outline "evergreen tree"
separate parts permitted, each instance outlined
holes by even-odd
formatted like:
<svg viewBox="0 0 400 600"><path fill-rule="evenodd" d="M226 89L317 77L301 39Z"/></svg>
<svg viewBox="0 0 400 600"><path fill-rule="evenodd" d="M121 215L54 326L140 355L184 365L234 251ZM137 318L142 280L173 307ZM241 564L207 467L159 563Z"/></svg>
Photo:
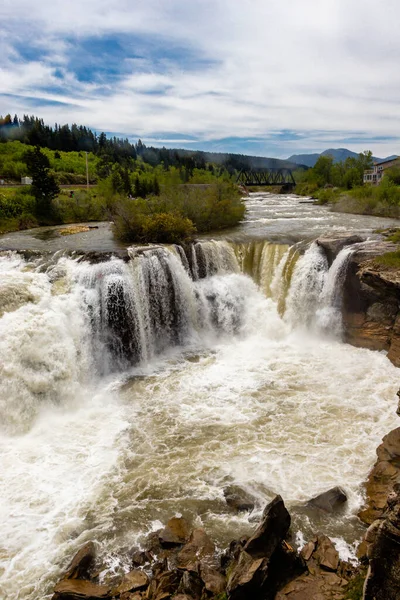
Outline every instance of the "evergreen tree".
<svg viewBox="0 0 400 600"><path fill-rule="evenodd" d="M52 217L53 213L52 200L59 194L60 190L55 180L53 175L49 174L50 164L48 157L40 151L39 146L35 146L34 150L26 152L24 158L30 174L32 178L32 191L36 201L36 210L38 218L48 217Z"/></svg>

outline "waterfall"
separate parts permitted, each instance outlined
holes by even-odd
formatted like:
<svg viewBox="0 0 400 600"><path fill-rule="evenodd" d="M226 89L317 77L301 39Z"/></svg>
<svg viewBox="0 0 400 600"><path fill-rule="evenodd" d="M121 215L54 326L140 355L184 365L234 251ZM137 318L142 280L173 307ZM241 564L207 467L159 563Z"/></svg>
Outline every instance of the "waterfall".
<svg viewBox="0 0 400 600"><path fill-rule="evenodd" d="M0 348L3 359L0 364L0 411L4 416L2 426L8 431L20 431L29 426L43 406L66 404L79 396L82 384L113 373L122 373L176 347L196 347L211 336L234 335L240 332L245 311L245 298L251 288L239 274L239 267L232 247L224 242L204 242L187 247L151 247L130 249L128 260L114 258L95 264L79 258L60 256L44 260L25 261L16 254L3 254L0 260L2 276L0 291Z"/></svg>
<svg viewBox="0 0 400 600"><path fill-rule="evenodd" d="M343 287L350 258L357 246L349 246L342 249L338 254L330 267L323 248L315 241L298 261L294 270L286 302L285 320L295 327L301 326L314 331L340 337L342 330L342 303Z"/></svg>
<svg viewBox="0 0 400 600"><path fill-rule="evenodd" d="M53 255L23 259L18 253L0 253L0 473L2 534L0 560L0 596L12 600L51 599L54 586L74 554L87 540L97 540L99 563L104 565L105 577L132 564L126 551L142 543L145 535L167 521L178 509L194 523L200 514L205 528L221 547L252 530L246 516L239 519L225 507L222 490L227 484L235 483L257 495L260 507L279 492L291 508L333 485L346 484L350 510L328 534L353 539L351 516L360 506L360 482L365 478L381 435L395 426L393 402L398 385L398 371L383 354L351 347L319 333L338 328L343 285L353 247L342 251L329 269L322 247L312 244L302 256L298 247L255 241L244 243L208 241L185 246L151 246L130 248L127 256L91 263L91 256ZM301 326L313 330L317 335L304 336Z"/></svg>

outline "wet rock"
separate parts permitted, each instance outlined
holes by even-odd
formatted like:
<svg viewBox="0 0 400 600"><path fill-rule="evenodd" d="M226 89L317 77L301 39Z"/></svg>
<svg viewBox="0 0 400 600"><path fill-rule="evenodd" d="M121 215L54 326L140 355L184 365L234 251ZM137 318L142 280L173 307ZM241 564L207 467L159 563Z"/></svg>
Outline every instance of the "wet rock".
<svg viewBox="0 0 400 600"><path fill-rule="evenodd" d="M55 588L52 600L111 600L112 596L110 586L98 585L87 580L71 579L64 579L57 584Z"/></svg>
<svg viewBox="0 0 400 600"><path fill-rule="evenodd" d="M325 492L318 495L307 502L307 505L320 509L328 513L334 512L342 507L345 502L347 502L347 497L345 492L339 487L334 487Z"/></svg>
<svg viewBox="0 0 400 600"><path fill-rule="evenodd" d="M366 540L368 544L367 553L369 560L369 566L364 591L364 600L398 600L400 587L400 484L396 484L394 489L388 496L387 506L382 518L371 525L366 535Z"/></svg>
<svg viewBox="0 0 400 600"><path fill-rule="evenodd" d="M151 553L152 552L147 551L133 550L130 555L132 566L137 567L142 567L152 562L154 557Z"/></svg>
<svg viewBox="0 0 400 600"><path fill-rule="evenodd" d="M273 501L266 506L261 523L253 535L248 541L240 553L238 561L234 566L228 580L227 588L229 600L242 600L262 598L272 598L280 582L282 573L288 565L286 561L287 555L282 543L288 531L290 524L290 516L280 496L276 496ZM289 551L297 556L293 549Z"/></svg>
<svg viewBox="0 0 400 600"><path fill-rule="evenodd" d="M178 560L177 564L178 568L191 571L199 572L200 563L205 559L214 559L215 546L214 544L206 533L201 527L193 530L188 541L178 554Z"/></svg>
<svg viewBox="0 0 400 600"><path fill-rule="evenodd" d="M359 518L365 523L369 525L382 515L385 508L388 495L393 489L396 483L400 483L400 427L393 430L383 438L382 444L377 448L377 461L369 475L366 485L366 504L359 513Z"/></svg>
<svg viewBox="0 0 400 600"><path fill-rule="evenodd" d="M165 600L177 592L181 580L182 574L177 571L165 571L160 574L151 581L146 593L146 598L150 600Z"/></svg>
<svg viewBox="0 0 400 600"><path fill-rule="evenodd" d="M77 553L74 557L65 574L63 579L89 579L89 570L93 565L95 557L95 547L94 543L90 541L85 544Z"/></svg>
<svg viewBox="0 0 400 600"><path fill-rule="evenodd" d="M218 570L203 563L200 568L200 572L201 578L204 583L205 589L209 592L216 595L221 593L225 590L226 586L226 580L225 576L221 574Z"/></svg>
<svg viewBox="0 0 400 600"><path fill-rule="evenodd" d="M304 560L307 561L310 559L316 547L316 540L314 541L307 542L301 550L300 553Z"/></svg>
<svg viewBox="0 0 400 600"><path fill-rule="evenodd" d="M254 509L255 503L255 498L250 494L244 490L240 486L232 485L224 488L223 492L227 505L237 511L250 511Z"/></svg>
<svg viewBox="0 0 400 600"><path fill-rule="evenodd" d="M351 235L345 234L343 235L337 234L333 237L324 237L318 238L317 243L320 246L324 249L329 265L331 265L336 257L339 253L344 247L358 243L363 241L363 238L357 235Z"/></svg>
<svg viewBox="0 0 400 600"><path fill-rule="evenodd" d="M318 535L316 545L316 550L314 551L313 556L317 563L320 567L329 571L336 571L339 565L339 555L334 545L328 537L324 535Z"/></svg>
<svg viewBox="0 0 400 600"><path fill-rule="evenodd" d="M124 576L123 580L117 587L112 590L113 595L118 595L123 593L128 592L138 591L144 589L148 586L149 580L148 576L142 571L138 570L134 570Z"/></svg>
<svg viewBox="0 0 400 600"><path fill-rule="evenodd" d="M282 499L278 494L264 509L261 523L245 545L244 550L254 558L263 557L270 557L272 553L280 542L284 539L290 527L291 519Z"/></svg>
<svg viewBox="0 0 400 600"><path fill-rule="evenodd" d="M188 595L194 600L200 600L202 595L202 591L204 586L203 582L199 575L193 572L189 571L184 571L178 589L178 593Z"/></svg>
<svg viewBox="0 0 400 600"><path fill-rule="evenodd" d="M190 533L189 523L183 518L174 517L169 520L165 528L159 533L159 537L160 541L162 547L167 548L184 544L189 537Z"/></svg>

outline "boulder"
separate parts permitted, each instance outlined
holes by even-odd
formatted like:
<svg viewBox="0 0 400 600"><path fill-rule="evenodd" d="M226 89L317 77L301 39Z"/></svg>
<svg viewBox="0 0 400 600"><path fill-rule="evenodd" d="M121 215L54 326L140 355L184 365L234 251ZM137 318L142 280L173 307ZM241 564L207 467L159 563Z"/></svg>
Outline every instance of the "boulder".
<svg viewBox="0 0 400 600"><path fill-rule="evenodd" d="M178 557L177 565L179 569L193 571L197 573L199 572L200 564L204 559L214 560L215 546L214 544L206 533L201 527L193 530L188 541L179 552Z"/></svg>
<svg viewBox="0 0 400 600"><path fill-rule="evenodd" d="M351 566L346 564L349 568L342 568L343 563L339 563L339 556L332 542L325 535L318 535L305 545L300 553L307 566L307 572L296 576L282 586L276 596L275 600L344 600L345 596L345 589L349 580L342 575L353 572Z"/></svg>
<svg viewBox="0 0 400 600"><path fill-rule="evenodd" d="M64 579L57 584L55 588L52 600L111 600L112 596L111 589L109 586L99 585L86 580L72 579Z"/></svg>
<svg viewBox="0 0 400 600"><path fill-rule="evenodd" d="M281 496L278 495L268 504L264 510L261 523L245 545L244 550L254 558L265 557L269 558L278 545L285 537L289 529L291 521L290 515L285 506Z"/></svg>
<svg viewBox="0 0 400 600"><path fill-rule="evenodd" d="M339 555L334 545L328 537L324 535L317 535L316 547L313 556L319 566L324 569L330 571L337 571L339 564Z"/></svg>
<svg viewBox="0 0 400 600"><path fill-rule="evenodd" d="M348 234L340 235L339 233L332 237L327 236L318 238L316 243L323 248L327 257L329 265L331 265L336 257L343 248L347 246L362 242L364 240L360 236L354 235L349 236Z"/></svg>
<svg viewBox="0 0 400 600"><path fill-rule="evenodd" d="M227 505L237 511L252 511L255 505L255 498L250 494L244 490L240 486L232 485L224 488L223 492Z"/></svg>
<svg viewBox="0 0 400 600"><path fill-rule="evenodd" d="M89 579L89 570L92 566L94 562L95 556L95 548L94 543L90 541L85 544L77 553L74 557L65 574L63 579Z"/></svg>
<svg viewBox="0 0 400 600"><path fill-rule="evenodd" d="M275 600L343 600L346 598L345 591L348 582L334 573L327 573L320 572L313 574L308 573L300 576L289 583L277 593Z"/></svg>
<svg viewBox="0 0 400 600"><path fill-rule="evenodd" d="M226 587L226 577L215 568L206 564L202 564L200 567L200 574L201 578L204 583L204 586L207 591L215 595L222 593Z"/></svg>
<svg viewBox="0 0 400 600"><path fill-rule="evenodd" d="M159 533L159 537L160 541L162 547L167 548L184 544L188 538L190 534L190 530L188 522L184 518L172 517L168 522L165 528Z"/></svg>
<svg viewBox="0 0 400 600"><path fill-rule="evenodd" d="M232 600L265 599L272 599L284 577L283 573L292 569L288 567L292 560L291 554L302 562L295 551L286 544L284 540L290 525L290 516L280 496L276 496L265 508L262 520L259 526L241 550L238 560L231 570L227 586L228 598Z"/></svg>
<svg viewBox="0 0 400 600"><path fill-rule="evenodd" d="M400 483L400 428L396 428L384 437L382 443L377 450L377 461L369 475L368 479L365 486L366 490L366 502L363 508L359 513L359 518L365 523L369 525L382 515L386 507L386 503L388 495L393 489L396 483Z"/></svg>
<svg viewBox="0 0 400 600"><path fill-rule="evenodd" d="M324 492L309 500L307 503L308 506L314 507L324 511L330 513L334 512L344 506L342 505L347 502L347 497L345 492L339 487L334 487L325 492Z"/></svg>
<svg viewBox="0 0 400 600"><path fill-rule="evenodd" d="M194 600L200 600L201 598L204 585L202 580L198 574L192 571L184 571L178 588L178 592L183 594L188 595Z"/></svg>
<svg viewBox="0 0 400 600"><path fill-rule="evenodd" d="M152 579L146 593L146 599L153 600L166 600L177 592L181 580L182 574L177 571L164 571Z"/></svg>
<svg viewBox="0 0 400 600"><path fill-rule="evenodd" d="M364 589L364 600L398 600L400 593L400 484L396 484L394 489L388 497L387 506L382 518L372 524L366 534L367 548L367 553L369 560L369 566Z"/></svg>
<svg viewBox="0 0 400 600"><path fill-rule="evenodd" d="M145 572L139 570L135 570L125 575L122 581L117 587L112 590L113 595L118 595L126 592L130 592L137 591L145 589L148 585L149 579Z"/></svg>

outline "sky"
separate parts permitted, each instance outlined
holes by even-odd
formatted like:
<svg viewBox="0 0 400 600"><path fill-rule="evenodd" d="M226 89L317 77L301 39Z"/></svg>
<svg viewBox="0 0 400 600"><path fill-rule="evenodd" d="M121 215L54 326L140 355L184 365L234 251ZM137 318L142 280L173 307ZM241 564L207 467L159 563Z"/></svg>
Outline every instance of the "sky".
<svg viewBox="0 0 400 600"><path fill-rule="evenodd" d="M288 158L293 153L316 152L329 148L345 147L357 152L371 149L378 158L400 153L400 1L375 2L367 0L82 0L2 0L0 4L0 114L35 114L50 124L76 123L157 146L175 147Z"/></svg>

